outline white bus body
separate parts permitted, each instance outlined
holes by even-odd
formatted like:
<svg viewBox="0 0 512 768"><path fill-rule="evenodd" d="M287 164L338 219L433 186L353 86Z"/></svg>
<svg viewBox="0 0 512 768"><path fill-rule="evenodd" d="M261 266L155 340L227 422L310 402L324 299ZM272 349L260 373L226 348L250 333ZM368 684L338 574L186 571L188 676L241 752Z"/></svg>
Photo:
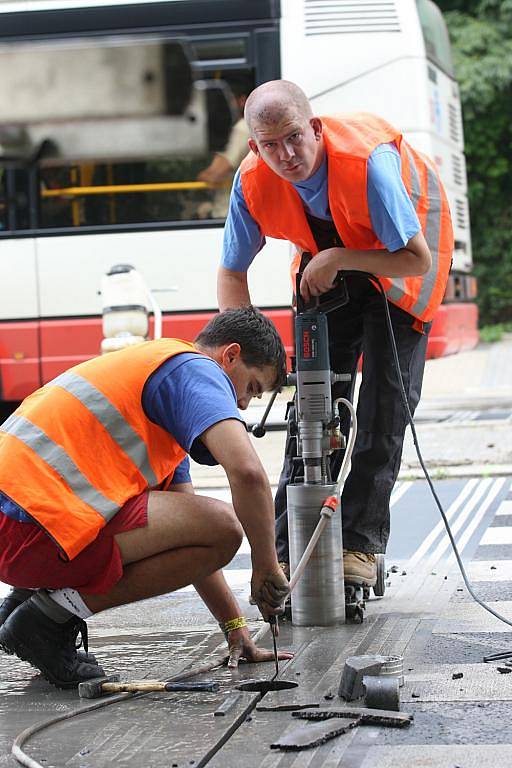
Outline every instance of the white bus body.
<svg viewBox="0 0 512 768"><path fill-rule="evenodd" d="M193 66L198 78L221 77L229 83L231 74L248 73L253 85L282 76L303 86L317 114L365 110L379 114L401 129L411 143L437 161L451 203L456 241L453 278L431 338L430 355L440 355L476 344L476 309L471 296L471 250L460 104L457 84L450 69L449 50L441 16L430 0L376 0L359 4L345 0L251 0L159 0L155 2L65 3L40 1L0 3L0 51L16 53L21 47L65 39L98 40L105 36L186 40L195 55ZM145 164L107 164L104 157L92 169L80 161L71 167L44 155L32 170L3 162L3 227L0 231L0 400L18 400L72 364L98 353L101 337L99 285L103 274L115 263L132 263L157 295L164 314L164 334L192 338L216 307L215 277L222 245L223 218L200 218L206 196L219 193L201 189L202 199L166 191L169 211L151 193L128 196L109 194L83 196L58 190L105 185L119 172L114 184L150 182L149 172L156 167L159 182L177 180L175 164L167 177L149 148ZM275 319L291 353L292 349L291 286L288 273L290 248L285 242L269 241L248 272L253 301ZM209 162L193 149L182 154L193 174L198 161ZM431 27L438 38L428 39Z"/></svg>

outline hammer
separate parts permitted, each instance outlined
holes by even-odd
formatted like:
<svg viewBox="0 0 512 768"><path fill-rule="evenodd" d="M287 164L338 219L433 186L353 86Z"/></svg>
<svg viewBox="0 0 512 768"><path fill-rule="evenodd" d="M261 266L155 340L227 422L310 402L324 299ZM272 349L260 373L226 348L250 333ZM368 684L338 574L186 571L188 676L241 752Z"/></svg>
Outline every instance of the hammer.
<svg viewBox="0 0 512 768"><path fill-rule="evenodd" d="M219 689L219 683L210 681L198 682L172 682L145 680L141 681L123 682L119 682L119 675L111 675L92 679L79 683L78 689L80 698L87 698L91 699L100 697L105 694L110 694L126 692L158 692L162 691L171 692L180 692L184 691L195 692L201 691L206 692L217 692Z"/></svg>

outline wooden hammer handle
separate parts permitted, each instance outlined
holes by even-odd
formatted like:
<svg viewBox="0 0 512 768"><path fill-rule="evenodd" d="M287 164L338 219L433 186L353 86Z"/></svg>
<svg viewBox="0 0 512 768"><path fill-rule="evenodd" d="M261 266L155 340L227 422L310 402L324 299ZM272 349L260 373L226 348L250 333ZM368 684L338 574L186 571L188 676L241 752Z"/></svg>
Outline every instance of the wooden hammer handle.
<svg viewBox="0 0 512 768"><path fill-rule="evenodd" d="M126 682L124 683L120 682L102 683L102 693L138 692L144 692L165 691L165 683L156 681L142 681L136 682Z"/></svg>
<svg viewBox="0 0 512 768"><path fill-rule="evenodd" d="M211 681L191 682L186 681L180 682L174 682L170 681L166 682L159 681L143 680L145 681L119 682L106 682L102 684L102 693L137 692L150 692L161 691L174 692L189 691L187 692L200 691L215 692L219 690L219 683Z"/></svg>

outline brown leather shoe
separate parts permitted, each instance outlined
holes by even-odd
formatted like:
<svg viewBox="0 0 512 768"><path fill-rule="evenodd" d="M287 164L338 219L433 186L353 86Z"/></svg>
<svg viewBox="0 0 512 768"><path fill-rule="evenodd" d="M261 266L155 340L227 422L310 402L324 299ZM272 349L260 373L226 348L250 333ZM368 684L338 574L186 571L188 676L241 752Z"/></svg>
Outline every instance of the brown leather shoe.
<svg viewBox="0 0 512 768"><path fill-rule="evenodd" d="M375 585L377 580L377 570L376 559L374 554L345 550L344 548L343 553L344 578L347 583L371 587Z"/></svg>

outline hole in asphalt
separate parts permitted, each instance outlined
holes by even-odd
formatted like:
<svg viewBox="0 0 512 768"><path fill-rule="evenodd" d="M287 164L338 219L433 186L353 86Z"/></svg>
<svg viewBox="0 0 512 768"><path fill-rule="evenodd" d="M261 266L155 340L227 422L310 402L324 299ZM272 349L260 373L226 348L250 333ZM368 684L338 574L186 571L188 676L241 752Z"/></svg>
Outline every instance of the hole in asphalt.
<svg viewBox="0 0 512 768"><path fill-rule="evenodd" d="M251 692L258 692L264 695L269 692L297 688L299 683L289 681L279 680L275 680L271 681L267 680L250 680L239 684L236 689Z"/></svg>

